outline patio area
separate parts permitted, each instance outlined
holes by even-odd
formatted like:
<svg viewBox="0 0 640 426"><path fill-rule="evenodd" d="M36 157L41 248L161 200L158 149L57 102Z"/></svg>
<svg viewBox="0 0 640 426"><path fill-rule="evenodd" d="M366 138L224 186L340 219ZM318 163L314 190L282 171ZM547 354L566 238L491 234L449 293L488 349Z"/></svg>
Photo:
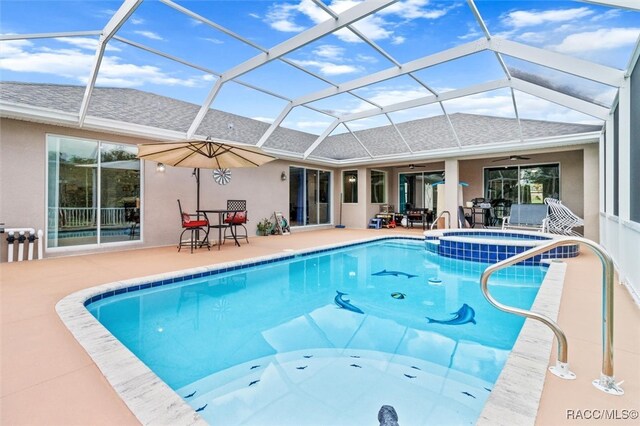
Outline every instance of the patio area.
<svg viewBox="0 0 640 426"><path fill-rule="evenodd" d="M139 424L137 420L119 398L93 362L61 322L55 311L55 304L66 295L78 290L113 281L277 253L290 249L297 250L382 235L421 235L422 230L372 230L333 229L294 233L290 235L251 238L250 243L239 248L229 244L220 251L197 250L192 256L187 252L177 253L174 246L66 257L34 262L26 262L0 265L2 281L0 292L2 351L0 356L2 393L0 423L16 425L54 424L75 425ZM637 410L640 397L640 336L637 331L640 316L637 307L624 286L615 286L615 377L624 381L625 396L620 397L608 396L595 389L590 382L599 376L601 355L600 315L601 297L599 262L595 256L584 249L579 257L567 260L568 266L558 322L568 335L570 368L578 375L577 381L564 381L547 374L536 423L542 425L573 424L567 410ZM555 350L549 364L555 363ZM402 425L402 412L398 418Z"/></svg>

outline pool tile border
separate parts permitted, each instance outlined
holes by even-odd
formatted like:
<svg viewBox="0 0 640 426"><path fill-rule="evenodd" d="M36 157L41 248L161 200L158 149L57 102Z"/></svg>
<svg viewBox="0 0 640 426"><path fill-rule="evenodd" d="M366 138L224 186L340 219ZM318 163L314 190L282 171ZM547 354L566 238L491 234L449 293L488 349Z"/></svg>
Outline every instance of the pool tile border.
<svg viewBox="0 0 640 426"><path fill-rule="evenodd" d="M208 424L184 400L123 345L87 310L87 306L94 302L117 295L177 283L187 279L211 276L227 272L299 257L312 255L343 248L392 239L425 241L425 237L398 236L385 236L355 240L349 243L338 243L311 249L305 249L259 257L114 282L81 290L64 298L56 304L56 311L63 322L92 359L119 396L142 424L161 424L204 425ZM531 320L527 320L501 375L479 419L479 423L490 417L493 425L500 419L509 418L503 410L505 404L515 406L524 403L526 410L516 411L530 421L516 424L533 424L537 410L551 347L552 335L547 338L547 342L536 343L535 351L524 352L530 359L532 353L545 354L540 361L544 361L541 377L535 373L533 379L540 383L540 391L527 401L513 398L514 390L498 392L508 384L501 383L502 377L522 368L517 361L512 361L517 347L520 352L520 340L540 339L541 331L527 326ZM552 262L534 304L536 308L543 288L551 286L547 282L551 272L557 269ZM554 318L556 318L564 275L564 268L560 280L560 292L557 297ZM509 415L513 415L513 408L509 408ZM545 306L555 301L544 301Z"/></svg>

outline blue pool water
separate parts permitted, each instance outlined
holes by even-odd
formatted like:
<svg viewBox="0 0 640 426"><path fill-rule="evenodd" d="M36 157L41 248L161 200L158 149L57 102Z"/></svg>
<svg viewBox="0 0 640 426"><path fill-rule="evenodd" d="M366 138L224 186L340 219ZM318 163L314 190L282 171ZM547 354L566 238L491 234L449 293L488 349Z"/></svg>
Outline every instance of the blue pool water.
<svg viewBox="0 0 640 426"><path fill-rule="evenodd" d="M215 275L119 295L89 304L87 308L106 328L213 425L336 425L377 424L377 413L382 405L394 405L401 424L474 424L506 360L524 320L501 312L487 304L480 292L478 279L487 264L440 257L425 250L423 241L385 240ZM514 266L493 275L490 282L492 294L501 302L523 308L530 308L546 270L539 266ZM336 290L347 294L341 298L364 313L358 313L336 305ZM456 320L455 311L465 315Z"/></svg>

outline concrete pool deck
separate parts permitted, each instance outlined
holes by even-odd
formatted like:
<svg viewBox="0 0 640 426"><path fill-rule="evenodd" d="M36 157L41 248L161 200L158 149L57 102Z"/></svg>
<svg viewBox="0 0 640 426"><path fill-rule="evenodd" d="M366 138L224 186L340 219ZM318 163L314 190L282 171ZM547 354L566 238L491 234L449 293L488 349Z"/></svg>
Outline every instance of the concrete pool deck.
<svg viewBox="0 0 640 426"><path fill-rule="evenodd" d="M282 252L287 249L300 249L382 235L421 235L422 230L411 230L366 230L336 229L294 233L289 236L255 237L239 248L229 244L219 250L199 250L192 255L185 251L177 253L174 247L166 247L95 254L0 265L0 343L0 423L9 425L54 424L72 425L77 424L140 424L113 390L91 359L68 331L55 312L55 303L74 291L114 281ZM579 376L576 381L563 381L547 374L536 424L547 425L575 422L566 411L615 409L620 410L640 410L640 311L624 287L616 285L615 345L616 379L625 380L623 397L608 396L596 390L589 382L598 377L601 362L600 289L600 267L596 257L584 249L578 258L568 260L567 276L564 287L559 320L568 337L571 368Z"/></svg>

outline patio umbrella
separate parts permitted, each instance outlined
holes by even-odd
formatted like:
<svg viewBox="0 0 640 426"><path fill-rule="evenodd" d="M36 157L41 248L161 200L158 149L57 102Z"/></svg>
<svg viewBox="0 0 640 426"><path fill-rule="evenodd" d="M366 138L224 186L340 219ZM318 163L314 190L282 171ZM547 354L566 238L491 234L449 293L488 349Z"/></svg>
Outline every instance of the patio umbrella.
<svg viewBox="0 0 640 426"><path fill-rule="evenodd" d="M186 140L170 142L147 143L138 145L138 158L157 162L177 167L194 168L197 185L197 210L200 209L200 168L215 169L258 167L276 159L256 146L217 141L208 138L204 140Z"/></svg>

